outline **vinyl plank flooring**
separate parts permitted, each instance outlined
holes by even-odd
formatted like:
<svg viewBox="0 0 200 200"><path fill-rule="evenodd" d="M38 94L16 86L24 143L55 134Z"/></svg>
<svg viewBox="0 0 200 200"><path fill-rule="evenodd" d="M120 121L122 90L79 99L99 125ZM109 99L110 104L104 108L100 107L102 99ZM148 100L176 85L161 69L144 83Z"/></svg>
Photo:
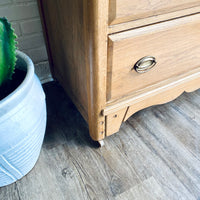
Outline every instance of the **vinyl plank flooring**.
<svg viewBox="0 0 200 200"><path fill-rule="evenodd" d="M155 148L155 141L151 139L151 133L142 126L138 125L136 130L128 124L128 125L124 124L121 130L127 135L133 135L133 139L130 146L125 146L125 155L127 155L127 158L132 165L136 170L142 177L143 172L138 171L139 170L138 166L138 162L142 162L140 164L144 166L145 173L150 175L154 177L162 187L162 189L165 193L168 199L172 200L179 199L195 199L191 193L186 189L182 183L174 173L174 166L169 166L170 162L167 158L164 158L159 155L162 153L161 145ZM138 154L137 157L142 159L141 161L136 158L134 154L137 150ZM151 141L147 141L150 139Z"/></svg>
<svg viewBox="0 0 200 200"><path fill-rule="evenodd" d="M131 117L124 123L123 123L119 132L105 139L105 146L101 148L97 148L97 144L89 138L88 126L60 86L57 83L53 82L44 85L46 95L48 116L47 128L44 142L38 162L31 172L23 178L15 183L5 187L0 188L0 200L92 200L141 200L145 199L154 200L196 200L200 199L200 90L190 93L185 93L175 100L167 104L155 106L142 110Z"/></svg>
<svg viewBox="0 0 200 200"><path fill-rule="evenodd" d="M152 177L137 185L129 190L128 190L123 193L122 193L116 197L116 200L152 200L166 200L167 198L165 194L162 190L160 186L153 177Z"/></svg>
<svg viewBox="0 0 200 200"><path fill-rule="evenodd" d="M17 185L18 184L14 183L13 184L6 187L0 188L0 199L3 200L20 200L20 197Z"/></svg>

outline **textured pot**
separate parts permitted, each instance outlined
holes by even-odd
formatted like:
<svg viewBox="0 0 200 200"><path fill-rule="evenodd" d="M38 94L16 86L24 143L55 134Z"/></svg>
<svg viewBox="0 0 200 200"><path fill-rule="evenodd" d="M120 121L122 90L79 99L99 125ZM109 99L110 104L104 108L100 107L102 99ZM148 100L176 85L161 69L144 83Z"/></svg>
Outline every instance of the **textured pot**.
<svg viewBox="0 0 200 200"><path fill-rule="evenodd" d="M46 125L46 109L45 96L43 90L39 81L37 77L34 73L34 66L31 60L28 56L21 52L17 50L17 55L18 59L16 67L27 71L26 77L18 88L7 97L0 101L0 187L10 184L16 181L21 178L29 172L34 166L39 156L44 136Z"/></svg>

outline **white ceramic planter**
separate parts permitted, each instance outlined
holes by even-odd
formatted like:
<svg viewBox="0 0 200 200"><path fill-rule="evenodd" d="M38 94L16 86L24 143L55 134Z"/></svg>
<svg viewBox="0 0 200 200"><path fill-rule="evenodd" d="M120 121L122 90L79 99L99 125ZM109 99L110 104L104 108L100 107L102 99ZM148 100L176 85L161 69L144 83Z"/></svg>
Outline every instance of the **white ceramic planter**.
<svg viewBox="0 0 200 200"><path fill-rule="evenodd" d="M45 96L43 90L39 81L37 77L34 73L34 66L31 60L28 56L21 52L17 50L17 55L18 59L17 64L17 68L21 68L27 71L26 77L19 87L7 97L0 101L0 187L10 184L21 178L29 172L34 166L39 156L44 136L46 125L46 109Z"/></svg>

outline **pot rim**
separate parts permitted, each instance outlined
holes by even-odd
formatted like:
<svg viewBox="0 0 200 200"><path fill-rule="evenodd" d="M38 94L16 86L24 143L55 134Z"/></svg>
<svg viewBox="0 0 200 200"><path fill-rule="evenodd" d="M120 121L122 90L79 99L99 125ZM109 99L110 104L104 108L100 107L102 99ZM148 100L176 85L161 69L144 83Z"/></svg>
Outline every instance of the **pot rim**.
<svg viewBox="0 0 200 200"><path fill-rule="evenodd" d="M24 53L18 50L16 50L16 56L17 56L21 59L26 63L27 71L26 75L24 79L18 87L12 92L7 96L1 100L0 101L0 109L7 104L15 99L15 97L22 93L26 88L30 84L34 74L34 65L32 61L29 56L28 56Z"/></svg>

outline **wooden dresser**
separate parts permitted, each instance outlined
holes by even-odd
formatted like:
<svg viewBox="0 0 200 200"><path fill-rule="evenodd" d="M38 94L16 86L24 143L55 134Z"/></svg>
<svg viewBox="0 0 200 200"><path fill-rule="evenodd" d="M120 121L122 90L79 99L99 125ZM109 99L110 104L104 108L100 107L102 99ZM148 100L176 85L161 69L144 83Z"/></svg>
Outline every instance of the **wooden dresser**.
<svg viewBox="0 0 200 200"><path fill-rule="evenodd" d="M158 104L162 104L170 101L181 95L184 91L190 92L200 88L200 0L55 0L38 0L47 46L53 76L59 81L81 113L89 125L90 134L93 140L102 141L105 137L117 132L123 122L136 112L147 107Z"/></svg>

